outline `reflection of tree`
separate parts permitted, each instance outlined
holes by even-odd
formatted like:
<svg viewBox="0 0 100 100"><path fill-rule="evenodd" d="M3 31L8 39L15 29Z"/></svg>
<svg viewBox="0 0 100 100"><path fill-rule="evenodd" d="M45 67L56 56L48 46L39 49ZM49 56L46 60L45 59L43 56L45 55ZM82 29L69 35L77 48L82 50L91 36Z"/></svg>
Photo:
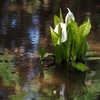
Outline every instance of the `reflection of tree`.
<svg viewBox="0 0 100 100"><path fill-rule="evenodd" d="M26 37L28 37L29 36L28 31L29 27L33 25L32 18L33 15L32 14L36 12L39 5L39 1L35 1L37 0L33 1L32 0L30 1L25 2L27 1L25 0L14 0L10 1L6 1L2 2L2 6L1 6L0 7L3 7L0 9L0 12L2 12L6 15L4 16L3 16L0 22L1 26L0 24L0 42L3 43L4 46L10 49L12 45L12 42L14 46L17 47L18 47L24 44L24 46L29 47L27 48L32 48L30 41L30 39ZM7 2L8 6L4 8L6 8L7 9L3 9L4 6L3 3L5 4L5 7ZM23 6L27 5L26 9L22 9L24 8L21 6L25 5ZM0 4L1 5L1 3Z"/></svg>
<svg viewBox="0 0 100 100"><path fill-rule="evenodd" d="M3 12L4 0L1 0L0 3L0 21L2 17L3 15L2 14Z"/></svg>

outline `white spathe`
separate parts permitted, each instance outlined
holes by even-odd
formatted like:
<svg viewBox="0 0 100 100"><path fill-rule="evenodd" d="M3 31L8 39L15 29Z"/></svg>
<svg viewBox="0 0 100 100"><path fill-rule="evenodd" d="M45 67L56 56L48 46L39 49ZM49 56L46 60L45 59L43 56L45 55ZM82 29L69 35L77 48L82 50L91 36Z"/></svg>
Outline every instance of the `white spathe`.
<svg viewBox="0 0 100 100"><path fill-rule="evenodd" d="M73 13L71 12L69 8L67 8L68 10L68 12L65 18L65 23L62 22L56 25L54 31L58 34L60 34L59 31L58 27L59 29L59 24L62 30L61 33L62 34L61 37L62 35L61 40L62 43L66 41L67 39L67 32L66 27L67 29L67 24L68 18L70 18L74 20L75 20ZM57 44L60 45L60 38L58 38L58 40Z"/></svg>
<svg viewBox="0 0 100 100"><path fill-rule="evenodd" d="M58 30L60 29L58 29L59 25L60 25L62 29L62 33L61 31L62 35L61 41L64 42L67 40L66 26L66 24L65 23L61 23L57 25L56 26L54 30L57 34L59 34ZM60 40L59 38L57 44L60 44Z"/></svg>
<svg viewBox="0 0 100 100"><path fill-rule="evenodd" d="M69 17L70 18L74 20L75 20L75 18L73 14L70 10L71 9L67 8L68 10L68 12L65 18L65 23L67 23Z"/></svg>

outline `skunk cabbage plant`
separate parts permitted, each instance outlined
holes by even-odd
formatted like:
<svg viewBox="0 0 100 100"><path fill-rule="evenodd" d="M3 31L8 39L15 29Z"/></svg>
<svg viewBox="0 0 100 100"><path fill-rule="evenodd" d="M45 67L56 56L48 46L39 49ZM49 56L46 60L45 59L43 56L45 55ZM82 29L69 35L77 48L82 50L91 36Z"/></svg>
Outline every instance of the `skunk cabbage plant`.
<svg viewBox="0 0 100 100"><path fill-rule="evenodd" d="M59 17L55 15L54 18L54 24L55 28L53 30L50 26L51 34L54 46L56 46L58 44L59 45L66 41L67 39L67 30L66 29L69 23L70 23L70 19L71 17L74 21L75 19L73 14L69 9L68 7L67 10L68 8L68 13L65 18L65 22L63 22L61 8L60 11L60 19Z"/></svg>
<svg viewBox="0 0 100 100"><path fill-rule="evenodd" d="M65 21L63 20L61 8L60 10L60 14L59 18L56 14L54 17L54 28L50 27L51 36L54 47L54 54L56 63L61 63L63 61L67 62L65 63L70 63L73 67L78 69L82 71L85 71L87 69L86 65L79 63L85 60L84 59L84 58L86 54L87 50L87 44L86 39L90 31L91 27L90 19L89 18L85 21L79 26L78 25L73 14L70 10L71 9L67 8L68 9L68 13L66 14Z"/></svg>

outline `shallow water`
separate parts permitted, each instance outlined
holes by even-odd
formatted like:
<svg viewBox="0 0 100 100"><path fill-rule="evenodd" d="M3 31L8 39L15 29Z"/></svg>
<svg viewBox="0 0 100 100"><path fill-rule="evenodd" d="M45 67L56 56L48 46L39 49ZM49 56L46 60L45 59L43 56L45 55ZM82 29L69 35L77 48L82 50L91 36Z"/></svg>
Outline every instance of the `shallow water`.
<svg viewBox="0 0 100 100"><path fill-rule="evenodd" d="M48 0L48 2L45 0L33 0L35 1L30 0L26 2L26 0L22 0L22 2L19 0L18 1L14 0L3 0L5 1L0 1L0 100L99 100L100 90L100 74L99 76L100 70L100 62L99 58L88 60L86 58L85 62L89 69L86 73L82 73L78 71L69 71L65 69L60 70L58 69L55 70L53 65L49 68L45 67L47 65L52 62L52 59L47 59L45 66L40 66L39 57L39 50L41 46L44 46L45 48L48 52L52 52L53 50L50 34L49 29L50 26L53 26L53 17L54 15L59 13L59 8L61 7L63 11L63 16L65 16L67 12L66 7L69 7L74 14L75 15L75 19L80 25L85 19L90 18L92 26L91 31L87 39L88 47L88 51L94 52L97 52L92 55L94 57L100 57L100 38L99 40L100 34L100 4L99 0L94 0L96 1L91 0L87 1L77 0L77 2L74 0L57 0L53 1ZM59 91L62 90L61 92Z"/></svg>

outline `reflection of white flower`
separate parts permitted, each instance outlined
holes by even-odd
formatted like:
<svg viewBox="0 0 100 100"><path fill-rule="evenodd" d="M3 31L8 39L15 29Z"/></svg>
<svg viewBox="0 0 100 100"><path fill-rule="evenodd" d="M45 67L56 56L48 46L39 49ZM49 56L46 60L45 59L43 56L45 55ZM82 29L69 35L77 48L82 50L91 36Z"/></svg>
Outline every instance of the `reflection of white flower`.
<svg viewBox="0 0 100 100"><path fill-rule="evenodd" d="M69 17L70 18L74 20L75 20L73 13L71 12L69 8L67 8L68 10L68 12L65 18L65 23L61 22L62 23L57 24L54 30L59 36L59 33L60 35L59 30L61 30L61 34L62 38L61 36L61 42L65 42L67 39L67 32L66 30L67 26ZM60 44L60 38L58 38L58 40L57 44ZM62 29L59 29L60 28Z"/></svg>
<svg viewBox="0 0 100 100"><path fill-rule="evenodd" d="M64 96L65 86L65 84L61 84L60 87L60 95Z"/></svg>
<svg viewBox="0 0 100 100"><path fill-rule="evenodd" d="M65 84L61 84L60 87L60 91L59 95L62 96L62 99L65 100L64 94L65 90ZM56 90L54 90L53 93L56 94Z"/></svg>

